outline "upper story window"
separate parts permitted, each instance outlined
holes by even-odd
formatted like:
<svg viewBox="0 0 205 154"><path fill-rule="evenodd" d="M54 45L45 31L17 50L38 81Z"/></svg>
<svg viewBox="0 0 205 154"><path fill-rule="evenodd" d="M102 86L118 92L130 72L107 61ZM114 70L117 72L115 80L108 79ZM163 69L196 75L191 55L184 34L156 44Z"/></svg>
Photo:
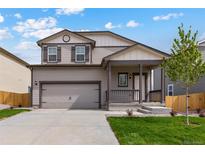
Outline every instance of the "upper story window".
<svg viewBox="0 0 205 154"><path fill-rule="evenodd" d="M173 96L174 95L173 90L174 90L173 87L174 89L173 84L168 84L168 85L167 89L168 87L167 91L168 95L167 93L168 96Z"/></svg>
<svg viewBox="0 0 205 154"><path fill-rule="evenodd" d="M85 62L85 46L76 46L75 49L75 61L78 62Z"/></svg>
<svg viewBox="0 0 205 154"><path fill-rule="evenodd" d="M48 62L57 62L57 47L48 47Z"/></svg>

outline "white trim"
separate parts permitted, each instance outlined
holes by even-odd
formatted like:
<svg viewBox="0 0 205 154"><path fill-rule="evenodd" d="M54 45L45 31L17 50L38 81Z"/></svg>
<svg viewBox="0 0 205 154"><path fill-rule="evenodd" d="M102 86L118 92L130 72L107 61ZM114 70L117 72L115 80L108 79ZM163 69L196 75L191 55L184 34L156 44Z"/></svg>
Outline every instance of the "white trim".
<svg viewBox="0 0 205 154"><path fill-rule="evenodd" d="M80 63L84 63L85 61L86 52L85 51L86 50L85 47L86 46L82 46L78 45L80 46L75 46L75 62ZM85 53L79 53L81 54L77 53L76 47L84 47L84 52ZM78 61L77 59L77 55L84 55L84 59L82 61Z"/></svg>
<svg viewBox="0 0 205 154"><path fill-rule="evenodd" d="M58 57L57 47L48 47L47 56L47 61L50 62L57 62L57 55ZM56 60L54 61L50 61L49 59L49 55L55 55L53 54L49 54L49 49L51 48L55 48L56 50Z"/></svg>
<svg viewBox="0 0 205 154"><path fill-rule="evenodd" d="M198 45L201 46L199 45L205 42L205 39L198 41Z"/></svg>
<svg viewBox="0 0 205 154"><path fill-rule="evenodd" d="M151 73L151 90L154 90L154 70L152 68Z"/></svg>
<svg viewBox="0 0 205 154"><path fill-rule="evenodd" d="M168 84L167 87L167 96L174 96L174 85L172 84ZM169 94L170 90L172 92L172 95L169 95ZM172 87L171 90L170 89L169 91L169 87Z"/></svg>

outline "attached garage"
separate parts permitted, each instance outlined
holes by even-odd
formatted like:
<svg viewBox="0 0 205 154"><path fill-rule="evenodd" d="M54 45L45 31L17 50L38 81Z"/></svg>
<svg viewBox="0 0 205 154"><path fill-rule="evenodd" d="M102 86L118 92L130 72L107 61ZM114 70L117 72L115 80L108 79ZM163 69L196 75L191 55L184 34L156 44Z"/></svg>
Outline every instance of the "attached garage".
<svg viewBox="0 0 205 154"><path fill-rule="evenodd" d="M53 82L49 81L51 82L40 82L40 107L42 108L55 109L64 109L62 108L71 109L97 109L101 108L101 104L100 100L101 96L100 97L101 91L101 85L100 81L70 81L62 82L64 81Z"/></svg>

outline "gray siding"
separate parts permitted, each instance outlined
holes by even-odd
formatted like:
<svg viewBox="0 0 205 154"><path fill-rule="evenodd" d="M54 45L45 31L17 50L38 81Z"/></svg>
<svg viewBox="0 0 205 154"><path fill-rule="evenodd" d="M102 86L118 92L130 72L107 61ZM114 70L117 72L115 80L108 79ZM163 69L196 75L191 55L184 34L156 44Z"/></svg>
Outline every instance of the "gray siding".
<svg viewBox="0 0 205 154"><path fill-rule="evenodd" d="M199 50L201 51L204 61L205 59L205 46L199 46Z"/></svg>
<svg viewBox="0 0 205 154"><path fill-rule="evenodd" d="M165 95L167 95L167 88L168 84L173 84L174 86L174 95L180 95L185 94L185 89L181 87L181 86L174 83L167 78L166 77L165 84L165 91L166 91ZM190 93L192 93L205 92L205 76L203 77L202 77L196 85L191 88L190 89ZM154 75L154 89L162 89L160 88L161 84L160 79L161 75L160 68L156 69L155 68ZM205 61L205 46L199 46L199 49L202 53L203 58Z"/></svg>
<svg viewBox="0 0 205 154"><path fill-rule="evenodd" d="M104 103L105 99L105 92L107 89L106 70L105 70L102 68L70 68L64 67L66 68L34 68L33 71L33 98L32 96L33 105L39 105L39 85L39 81L101 81L102 90L101 97L102 95L101 100L102 104ZM38 83L36 86L35 83L36 82Z"/></svg>
<svg viewBox="0 0 205 154"><path fill-rule="evenodd" d="M205 77L202 77L196 85L190 88L190 93L194 93L205 92ZM166 90L166 96L167 94L167 85L170 84L174 84L174 95L182 95L186 93L185 88L183 88L179 85L174 83L171 81L167 79Z"/></svg>
<svg viewBox="0 0 205 154"><path fill-rule="evenodd" d="M157 67L159 68L154 69L154 80L153 78L154 84L154 89L152 90L161 90L161 68Z"/></svg>
<svg viewBox="0 0 205 154"><path fill-rule="evenodd" d="M39 82L42 81L101 81L101 88L102 86L101 93L101 101L102 105L104 105L106 96L105 97L105 92L107 89L107 73L105 69L100 67L93 67L95 68L85 67L84 68L76 67L71 68L66 67L58 68L52 67L48 67L46 68L34 68L33 71L33 95L32 99L33 101L33 105L39 105ZM112 75L111 88L114 89L132 89L133 87L133 73L135 73L139 72L139 70L138 66L132 66L127 67L123 66L114 66L116 67L112 67ZM121 72L125 72L129 74L128 85L128 87L118 87L118 73ZM148 90L149 92L150 86L150 80L149 82L150 77L149 70L147 67L143 67L143 73L148 73L148 81L147 79ZM37 83L37 85L34 84Z"/></svg>

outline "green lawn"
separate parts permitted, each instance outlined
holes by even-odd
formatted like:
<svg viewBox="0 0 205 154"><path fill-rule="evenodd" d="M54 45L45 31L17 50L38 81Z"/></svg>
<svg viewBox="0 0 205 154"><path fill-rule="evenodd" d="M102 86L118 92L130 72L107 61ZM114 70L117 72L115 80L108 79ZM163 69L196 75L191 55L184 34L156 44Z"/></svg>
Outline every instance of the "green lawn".
<svg viewBox="0 0 205 154"><path fill-rule="evenodd" d="M120 144L124 144L128 145L139 144L149 145L156 144L162 145L169 144L179 145L184 144L205 144L205 118L195 117L191 117L190 119L192 124L190 126L186 126L185 123L185 117L109 117L108 120Z"/></svg>
<svg viewBox="0 0 205 154"><path fill-rule="evenodd" d="M0 110L0 119L1 119L12 116L18 114L22 112L31 111L27 109L2 109L4 110Z"/></svg>

